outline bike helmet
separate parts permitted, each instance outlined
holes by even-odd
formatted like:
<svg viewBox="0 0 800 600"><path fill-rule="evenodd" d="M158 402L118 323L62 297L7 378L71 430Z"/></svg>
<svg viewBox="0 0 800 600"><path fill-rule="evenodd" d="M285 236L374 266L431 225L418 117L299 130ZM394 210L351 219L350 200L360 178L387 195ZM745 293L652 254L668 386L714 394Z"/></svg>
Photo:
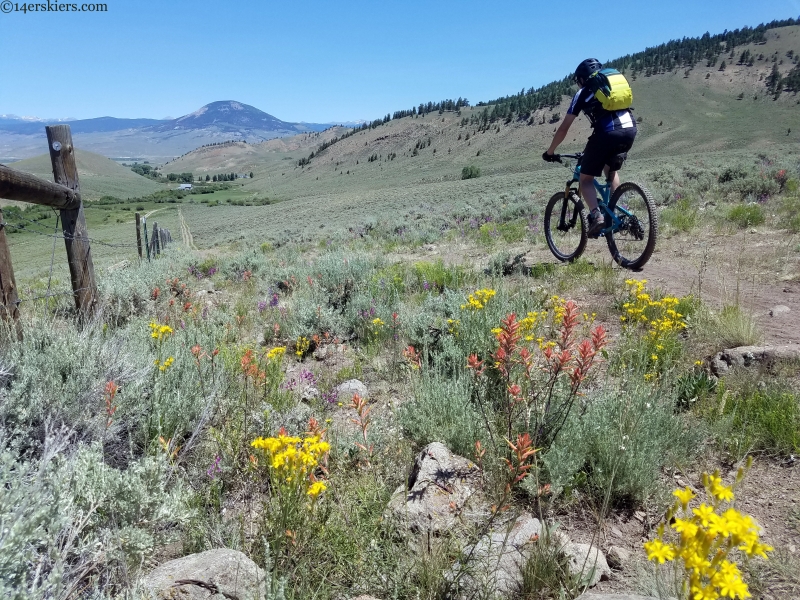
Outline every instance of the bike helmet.
<svg viewBox="0 0 800 600"><path fill-rule="evenodd" d="M581 79L585 81L594 73L602 68L602 64L595 58L588 58L580 63L576 69L574 76L575 80Z"/></svg>

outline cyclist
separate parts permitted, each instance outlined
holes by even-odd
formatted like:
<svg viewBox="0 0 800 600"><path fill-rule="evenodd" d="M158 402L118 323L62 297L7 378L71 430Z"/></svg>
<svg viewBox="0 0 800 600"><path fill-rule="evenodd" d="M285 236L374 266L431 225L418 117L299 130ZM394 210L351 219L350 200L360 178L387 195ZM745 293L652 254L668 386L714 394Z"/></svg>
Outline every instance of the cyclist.
<svg viewBox="0 0 800 600"><path fill-rule="evenodd" d="M572 123L582 111L586 114L594 131L587 142L581 164L580 184L582 195L590 208L588 235L595 238L604 229L604 219L599 209L594 186L594 178L604 173L610 180L611 194L619 185L618 171L627 157L627 151L632 147L637 131L636 124L629 108L612 112L604 109L599 101L585 85L591 75L603 67L597 59L590 58L581 62L575 70L574 79L580 88L573 98L565 117L554 135L548 150L543 153L542 158L550 163L558 160L555 151L565 138Z"/></svg>

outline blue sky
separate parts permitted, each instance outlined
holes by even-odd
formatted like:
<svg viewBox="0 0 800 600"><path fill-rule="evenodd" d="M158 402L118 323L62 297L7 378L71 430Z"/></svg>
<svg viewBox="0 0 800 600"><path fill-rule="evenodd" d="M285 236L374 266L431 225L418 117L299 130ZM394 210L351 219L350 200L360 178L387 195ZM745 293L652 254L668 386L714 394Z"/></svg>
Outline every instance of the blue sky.
<svg viewBox="0 0 800 600"><path fill-rule="evenodd" d="M100 116L164 118L184 115L214 100L239 100L288 121L334 122L373 118L426 101L464 96L474 103L543 84L566 75L587 55L607 60L676 38L699 35L800 15L800 0L749 0L595 1L549 2L515 0L496 4L474 0L453 2L281 1L269 0L197 1L106 0L108 13L21 12L0 13L0 114L88 118ZM1 0L5 9L11 0Z"/></svg>

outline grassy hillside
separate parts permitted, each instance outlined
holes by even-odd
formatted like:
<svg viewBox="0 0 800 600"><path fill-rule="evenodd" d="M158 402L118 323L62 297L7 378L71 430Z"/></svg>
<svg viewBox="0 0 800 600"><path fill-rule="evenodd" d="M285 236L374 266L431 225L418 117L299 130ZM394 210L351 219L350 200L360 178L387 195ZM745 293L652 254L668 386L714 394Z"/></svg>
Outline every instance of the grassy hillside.
<svg viewBox="0 0 800 600"><path fill-rule="evenodd" d="M76 148L76 157L82 194L84 198L90 201L108 195L124 199L148 195L165 188L163 186L148 179L134 173L130 170L103 156ZM39 156L12 163L12 168L33 174L51 181L53 177L49 154L44 154Z"/></svg>
<svg viewBox="0 0 800 600"><path fill-rule="evenodd" d="M282 199L324 195L350 194L458 180L463 166L476 165L484 175L512 174L549 168L538 159L557 125L553 117L565 114L570 97L564 96L559 107L535 111L528 120L497 121L484 128L474 124L462 125L464 119L477 119L489 106L462 110L460 115L450 112L398 119L340 141L313 158L306 168L297 168L297 160L308 156L322 141L305 136L270 142L240 151L217 152L201 149L170 163L168 170L210 173L234 170L256 173L255 180L244 182L244 188L254 195ZM776 100L767 94L764 80L772 68L771 56L778 56L780 70L784 75L793 67L785 52L800 52L800 27L794 26L766 31L766 44L736 47L736 56L745 50L765 56L751 67L728 64L725 70L699 65L687 73L684 69L647 77L640 73L633 83L636 117L641 118L639 139L631 154L633 164L638 158L691 153L704 150L766 149L778 144L800 143L800 126L786 134L800 116L799 97L786 93ZM580 118L562 150L581 150L589 131L585 118ZM413 155L418 141L425 144ZM376 154L377 161L368 162Z"/></svg>

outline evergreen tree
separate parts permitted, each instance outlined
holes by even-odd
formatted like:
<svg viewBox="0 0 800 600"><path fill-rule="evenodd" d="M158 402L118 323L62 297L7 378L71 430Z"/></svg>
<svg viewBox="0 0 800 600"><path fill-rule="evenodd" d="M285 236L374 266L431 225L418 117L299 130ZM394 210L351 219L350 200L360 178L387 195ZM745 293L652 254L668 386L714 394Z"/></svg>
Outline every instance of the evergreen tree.
<svg viewBox="0 0 800 600"><path fill-rule="evenodd" d="M769 76L766 78L765 83L768 91L773 94L777 93L781 86L781 76L777 66L777 63L773 63L772 70Z"/></svg>

